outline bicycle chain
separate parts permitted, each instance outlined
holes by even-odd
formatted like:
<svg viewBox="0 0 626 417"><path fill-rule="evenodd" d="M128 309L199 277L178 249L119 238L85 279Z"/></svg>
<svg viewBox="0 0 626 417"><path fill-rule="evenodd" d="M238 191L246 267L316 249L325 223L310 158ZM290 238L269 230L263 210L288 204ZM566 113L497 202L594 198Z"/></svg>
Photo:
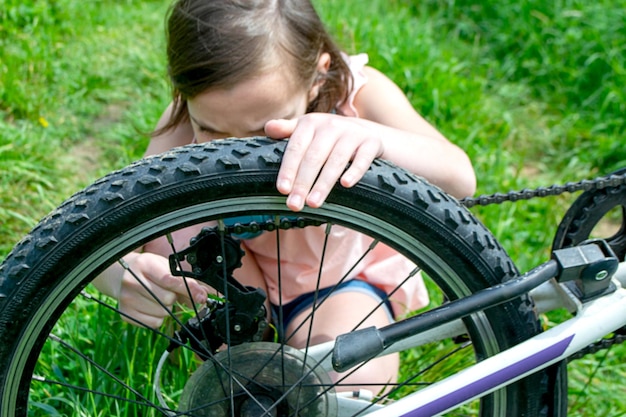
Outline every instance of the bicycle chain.
<svg viewBox="0 0 626 417"><path fill-rule="evenodd" d="M594 354L601 350L612 348L611 347L616 344L620 344L626 342L626 327L622 327L615 332L614 333L613 337L607 338L602 339L597 342L591 344L570 356L567 362L575 360L580 359L589 354Z"/></svg>
<svg viewBox="0 0 626 417"><path fill-rule="evenodd" d="M503 203L507 201L513 202L535 198L542 198L560 195L566 193L573 193L581 191L592 191L604 189L610 187L617 187L626 184L626 173L619 175L615 174L558 185L544 186L533 189L524 189L520 191L510 191L506 193L496 193L489 195L481 195L477 197L468 197L463 199L459 202L468 208L479 205L484 206ZM277 217L273 219L269 219L263 222L236 223L232 225L221 225L222 230L228 234L239 235L246 233L257 233L263 231L272 231L278 229L285 230L293 228L301 228L309 226L318 226L324 223L320 221L304 218ZM614 345L626 342L626 326L614 332L613 337L601 339L600 341L591 344L569 357L568 361L579 359L589 354L593 354L604 349L608 349Z"/></svg>
<svg viewBox="0 0 626 417"><path fill-rule="evenodd" d="M626 174L618 175L614 174L593 179L586 179L576 182L569 182L563 185L554 185L547 187L540 187L533 189L524 189L520 191L510 191L507 193L496 193L489 195L483 195L476 197L468 197L460 200L461 204L469 208L473 207L477 205L484 206L494 204L500 204L507 201L515 202L540 197L540 198L560 195L567 192L572 193L580 191L592 191L604 189L610 187L618 187L626 183Z"/></svg>
<svg viewBox="0 0 626 417"><path fill-rule="evenodd" d="M324 222L317 220L301 217L287 217L273 216L274 218L259 222L257 221L253 221L244 223L238 222L231 225L218 225L218 230L222 230L227 234L233 235L235 237L249 233L255 234L264 231L273 231L277 229L284 230L295 228L304 228L310 226L321 226Z"/></svg>

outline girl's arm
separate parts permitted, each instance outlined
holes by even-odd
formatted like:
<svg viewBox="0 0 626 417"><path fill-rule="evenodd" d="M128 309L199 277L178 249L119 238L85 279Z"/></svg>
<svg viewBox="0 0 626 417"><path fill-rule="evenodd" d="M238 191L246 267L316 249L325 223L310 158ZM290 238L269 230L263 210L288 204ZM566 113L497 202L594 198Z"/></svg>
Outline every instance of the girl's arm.
<svg viewBox="0 0 626 417"><path fill-rule="evenodd" d="M475 174L470 159L463 150L449 141L436 129L417 113L399 87L383 74L370 67L365 67L364 71L368 77L368 81L355 97L355 105L363 122L371 121L376 123L364 123L383 139L383 151L380 157L388 160L414 173L423 176L452 195L460 198L471 195L475 192L476 184Z"/></svg>

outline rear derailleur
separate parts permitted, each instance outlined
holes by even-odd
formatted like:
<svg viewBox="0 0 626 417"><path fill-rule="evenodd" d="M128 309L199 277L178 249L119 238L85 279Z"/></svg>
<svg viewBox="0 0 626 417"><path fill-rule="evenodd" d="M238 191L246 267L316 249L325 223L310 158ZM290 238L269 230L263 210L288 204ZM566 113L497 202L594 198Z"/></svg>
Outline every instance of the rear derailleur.
<svg viewBox="0 0 626 417"><path fill-rule="evenodd" d="M189 343L196 353L205 360L218 350L224 344L232 346L248 342L261 341L268 325L265 305L266 295L263 289L244 286L233 277L233 271L242 265L241 260L244 254L239 241L226 234L218 232L215 228L205 228L195 237L191 239L189 247L181 252L175 253L169 256L170 270L173 275L196 279L207 284L216 290L221 296L209 300L206 306L193 318L188 321L175 335L179 345ZM184 260L191 266L191 271L182 270Z"/></svg>

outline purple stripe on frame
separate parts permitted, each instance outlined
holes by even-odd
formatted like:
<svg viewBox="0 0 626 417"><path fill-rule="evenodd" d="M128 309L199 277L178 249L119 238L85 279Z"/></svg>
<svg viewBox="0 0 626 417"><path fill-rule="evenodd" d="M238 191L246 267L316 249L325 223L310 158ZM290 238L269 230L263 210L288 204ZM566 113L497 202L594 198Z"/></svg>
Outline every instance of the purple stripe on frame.
<svg viewBox="0 0 626 417"><path fill-rule="evenodd" d="M567 338L551 346L528 357L505 368L499 370L459 389L420 407L402 416L403 417L421 417L432 416L442 412L453 406L460 404L466 400L495 387L501 384L527 372L542 364L550 361L558 357L563 354L573 339L574 335L572 335Z"/></svg>

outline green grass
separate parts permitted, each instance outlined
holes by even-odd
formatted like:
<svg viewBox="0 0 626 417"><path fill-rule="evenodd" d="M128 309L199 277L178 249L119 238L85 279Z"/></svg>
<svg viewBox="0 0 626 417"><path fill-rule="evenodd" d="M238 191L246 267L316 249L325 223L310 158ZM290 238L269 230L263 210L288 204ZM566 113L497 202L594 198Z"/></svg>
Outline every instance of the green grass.
<svg viewBox="0 0 626 417"><path fill-rule="evenodd" d="M81 2L69 0L26 2L10 0L0 0L0 144L0 222L2 229L0 240L0 256L4 256L13 244L45 214L53 209L72 193L107 172L140 157L147 143L147 134L154 124L156 115L163 107L168 94L161 51L163 40L162 22L167 5L162 2Z"/></svg>
<svg viewBox="0 0 626 417"><path fill-rule="evenodd" d="M104 367L133 388L151 385L160 356L167 347L167 340L156 333L122 322L119 314L109 308L103 308L89 299L79 296L65 312L52 332L65 343L47 343L41 355L47 360L40 360L33 374L47 379L82 387L89 387L97 392L106 393L111 397L78 392L74 395L62 385L35 381L31 401L37 410L29 414L36 416L65 415L93 417L94 410L100 410L98 415L128 417L144 415L143 398L136 396L112 378L107 376L94 363ZM188 372L194 359L190 352L178 349L170 357L161 375L162 392L166 398L171 397L177 400L188 377ZM95 289L89 289L94 297L101 298L103 303L112 304L111 300L98 294ZM81 358L66 344L92 358L93 362ZM157 403L156 395L151 391L146 400ZM93 323L108 323L100 328ZM124 398L128 402L121 402L113 397ZM176 401L169 404L175 409ZM168 331L165 325L162 331Z"/></svg>
<svg viewBox="0 0 626 417"><path fill-rule="evenodd" d="M626 0L536 2L505 0L468 1L352 0L317 1L321 14L347 53L368 52L371 64L390 76L404 89L416 108L449 138L469 152L478 176L480 194L577 180L610 172L626 162L625 131ZM107 172L120 167L141 156L151 130L168 100L163 49L163 20L168 1L0 0L0 258L46 214L73 193ZM494 233L523 272L548 258L551 242L558 223L575 196L569 196L472 209ZM626 403L620 395L624 390L623 348L615 347L601 363L593 357L570 365L572 416L625 415Z"/></svg>

